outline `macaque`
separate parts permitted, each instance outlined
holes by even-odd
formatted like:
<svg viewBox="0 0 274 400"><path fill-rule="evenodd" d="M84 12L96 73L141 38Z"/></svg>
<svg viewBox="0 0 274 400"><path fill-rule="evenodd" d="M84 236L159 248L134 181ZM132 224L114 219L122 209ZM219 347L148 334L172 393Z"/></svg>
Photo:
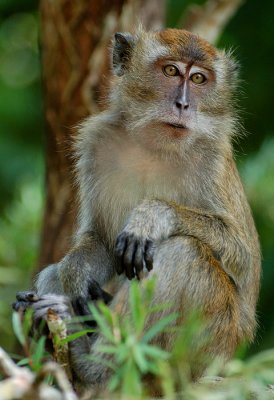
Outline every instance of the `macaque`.
<svg viewBox="0 0 274 400"><path fill-rule="evenodd" d="M210 339L203 350L209 360L220 357L225 360L230 359L239 343L252 341L256 325L255 309L258 296L260 275L260 251L256 229L233 158L232 139L239 134L238 116L234 101L237 94L238 66L229 53L217 49L198 36L184 30L168 29L156 32L116 33L113 42L113 67L114 77L107 110L82 122L75 144L76 171L80 206L78 225L73 247L59 263L48 267L39 274L35 284L35 293L20 293L14 308L33 306L35 319L43 319L49 306L65 318L70 316L70 305L78 315L89 314L88 302L101 298L112 309L125 316L129 311L129 280L138 279L141 283L156 275L156 287L153 303L170 303L173 308L157 313L157 320L173 310L179 313L177 325L183 324L186 314L194 308L201 310L207 322L206 330ZM102 340L100 334L76 340L70 345L72 367L76 378L83 386L103 386L111 373L107 367L84 359L83 354L93 354ZM176 336L175 332L155 338L155 343L164 349L171 350ZM156 315L151 315L147 323L148 327L155 323ZM192 366L194 377L203 374Z"/></svg>

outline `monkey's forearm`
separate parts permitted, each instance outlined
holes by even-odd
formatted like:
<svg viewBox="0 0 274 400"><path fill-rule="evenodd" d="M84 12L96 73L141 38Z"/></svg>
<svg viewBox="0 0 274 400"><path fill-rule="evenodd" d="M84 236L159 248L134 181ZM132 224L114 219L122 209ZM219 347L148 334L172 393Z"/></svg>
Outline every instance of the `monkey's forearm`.
<svg viewBox="0 0 274 400"><path fill-rule="evenodd" d="M236 284L241 284L246 274L250 273L247 266L252 264L252 250L243 238L244 234L232 219L228 216L220 216L189 208L179 207L175 207L176 212L178 215L178 220L177 233L195 237L202 242L208 245L218 258L220 258L223 268L234 280Z"/></svg>
<svg viewBox="0 0 274 400"><path fill-rule="evenodd" d="M249 273L253 255L251 249L244 238L245 233L241 231L240 224L238 225L234 222L233 218L228 215L219 215L201 210L184 207L172 202L167 202L159 200L146 200L135 209L134 209L123 231L129 236L133 234L137 238L148 238L157 242L168 238L172 236L181 235L191 236L196 238L210 248L215 256L220 259L225 272L234 280L236 284L241 285Z"/></svg>
<svg viewBox="0 0 274 400"><path fill-rule="evenodd" d="M60 263L59 276L65 293L69 295L70 297L87 296L86 290L91 279L96 281L102 287L114 274L113 264L110 259L110 257L105 247L93 232L88 232L82 234L77 243L72 249L64 258Z"/></svg>

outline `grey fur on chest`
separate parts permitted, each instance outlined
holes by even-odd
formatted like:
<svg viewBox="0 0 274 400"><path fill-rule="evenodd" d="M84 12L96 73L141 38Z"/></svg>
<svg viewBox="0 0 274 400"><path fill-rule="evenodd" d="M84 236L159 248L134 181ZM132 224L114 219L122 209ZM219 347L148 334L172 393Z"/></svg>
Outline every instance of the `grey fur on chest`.
<svg viewBox="0 0 274 400"><path fill-rule="evenodd" d="M131 210L145 199L156 199L175 202L181 205L198 208L207 208L208 199L207 180L203 178L202 174L195 174L195 160L190 160L180 163L174 163L170 160L165 160L150 154L140 146L125 141L121 144L114 141L108 145L100 148L95 153L95 167L93 178L93 187L90 193L91 199L93 219L93 225L102 232L109 242L113 243L126 222Z"/></svg>

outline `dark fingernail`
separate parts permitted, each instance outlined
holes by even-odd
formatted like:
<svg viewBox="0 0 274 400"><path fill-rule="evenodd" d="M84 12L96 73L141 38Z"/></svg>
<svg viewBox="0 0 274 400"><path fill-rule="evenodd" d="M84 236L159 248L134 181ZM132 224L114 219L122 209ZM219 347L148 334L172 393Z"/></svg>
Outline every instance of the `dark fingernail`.
<svg viewBox="0 0 274 400"><path fill-rule="evenodd" d="M39 298L36 293L31 292L30 291L27 295L28 300L31 301L38 301L39 299Z"/></svg>

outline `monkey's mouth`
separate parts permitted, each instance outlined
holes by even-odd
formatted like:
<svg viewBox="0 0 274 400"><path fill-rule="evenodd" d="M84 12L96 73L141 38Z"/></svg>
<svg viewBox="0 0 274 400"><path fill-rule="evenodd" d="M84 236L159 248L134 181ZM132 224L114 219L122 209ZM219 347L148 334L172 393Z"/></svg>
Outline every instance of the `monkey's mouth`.
<svg viewBox="0 0 274 400"><path fill-rule="evenodd" d="M170 123L166 123L166 125L167 125L174 128L181 129L187 129L187 128L186 126L182 124Z"/></svg>

